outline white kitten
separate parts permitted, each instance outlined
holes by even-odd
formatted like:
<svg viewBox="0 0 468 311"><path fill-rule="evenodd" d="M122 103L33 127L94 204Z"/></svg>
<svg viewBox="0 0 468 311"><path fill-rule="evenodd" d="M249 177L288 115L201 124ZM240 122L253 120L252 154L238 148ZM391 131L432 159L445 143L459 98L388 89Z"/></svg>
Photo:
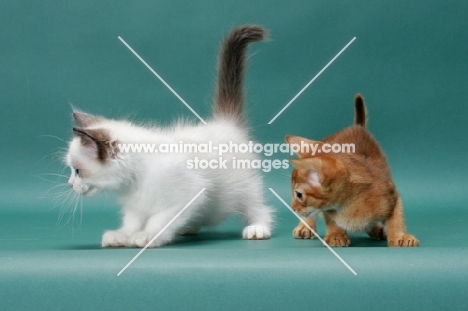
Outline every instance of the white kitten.
<svg viewBox="0 0 468 311"><path fill-rule="evenodd" d="M93 195L103 190L113 190L117 192L123 205L123 224L118 230L105 232L102 238L102 247L113 247L122 246L143 247L159 233L178 212L204 188L206 189L150 246L157 247L173 241L178 234L195 234L204 226L215 226L229 215L240 214L248 224L243 231L243 239L266 239L270 237L273 218L272 209L264 204L262 181L259 170L249 169L232 169L232 158L251 160L257 159L253 153L233 153L223 154L227 169L187 169L187 160L196 158L210 160L219 159L218 152L206 153L123 153L117 146L122 143L141 143L154 144L156 148L162 144L183 142L202 144L211 141L214 147L222 143L247 143L249 139L248 132L243 123L243 102L242 83L244 72L245 52L249 43L263 40L266 31L259 26L245 26L233 30L223 44L219 60L218 89L214 104L214 117L206 124L193 125L180 123L171 129L164 129L140 126L124 121L111 120L76 111L72 114L75 121L74 137L70 143L66 161L71 168L69 183L75 192L86 196Z"/></svg>

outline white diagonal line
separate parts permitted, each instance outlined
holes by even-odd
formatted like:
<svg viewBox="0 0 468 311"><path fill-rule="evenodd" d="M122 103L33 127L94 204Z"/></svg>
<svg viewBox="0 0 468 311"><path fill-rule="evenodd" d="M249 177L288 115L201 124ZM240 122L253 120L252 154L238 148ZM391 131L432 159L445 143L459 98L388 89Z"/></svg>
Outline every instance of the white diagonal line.
<svg viewBox="0 0 468 311"><path fill-rule="evenodd" d="M119 35L118 39L136 56L153 74L171 91L188 109L203 123L206 124L206 122L199 116L195 110L193 110L191 106L187 104L183 98L179 96L177 92L168 84L165 81L161 76L157 73L140 57L138 53L137 53L126 43L124 39L122 39Z"/></svg>
<svg viewBox="0 0 468 311"><path fill-rule="evenodd" d="M293 211L289 205L271 188L268 189L288 208L305 226L326 246L343 264L355 275L357 275L357 273L339 256L322 238L308 225L306 221Z"/></svg>
<svg viewBox="0 0 468 311"><path fill-rule="evenodd" d="M316 75L308 84L301 89L299 93L290 100L288 104L285 105L276 115L276 116L271 119L268 123L269 124L273 123L275 119L279 117L280 114L284 112L304 91L332 64L354 41L356 38L355 36L334 58L318 73Z"/></svg>
<svg viewBox="0 0 468 311"><path fill-rule="evenodd" d="M116 275L119 276L137 259L148 247L151 244L172 224L192 203L207 189L203 188L191 201L187 203L185 207L175 215L172 219L157 235L153 237L151 241L147 243L145 247L139 251L139 253Z"/></svg>

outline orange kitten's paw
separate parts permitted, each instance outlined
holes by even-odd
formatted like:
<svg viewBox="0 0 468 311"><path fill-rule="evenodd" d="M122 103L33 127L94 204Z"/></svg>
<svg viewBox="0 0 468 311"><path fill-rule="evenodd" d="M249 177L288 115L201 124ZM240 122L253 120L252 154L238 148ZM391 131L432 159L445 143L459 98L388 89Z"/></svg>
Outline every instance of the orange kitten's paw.
<svg viewBox="0 0 468 311"><path fill-rule="evenodd" d="M386 240L387 238L386 234L385 234L383 226L379 224L376 224L371 230L367 232L370 237L375 240Z"/></svg>
<svg viewBox="0 0 468 311"><path fill-rule="evenodd" d="M296 239L312 239L316 238L315 234L303 224L301 222L293 231L293 237ZM310 227L315 231L316 231L316 228L313 226Z"/></svg>
<svg viewBox="0 0 468 311"><path fill-rule="evenodd" d="M414 236L410 234L404 234L400 236L395 238L393 238L388 240L388 246L391 247L418 247L419 245L419 240Z"/></svg>
<svg viewBox="0 0 468 311"><path fill-rule="evenodd" d="M346 233L332 233L334 234L326 235L324 239L327 244L332 247L346 247L350 245L350 241Z"/></svg>

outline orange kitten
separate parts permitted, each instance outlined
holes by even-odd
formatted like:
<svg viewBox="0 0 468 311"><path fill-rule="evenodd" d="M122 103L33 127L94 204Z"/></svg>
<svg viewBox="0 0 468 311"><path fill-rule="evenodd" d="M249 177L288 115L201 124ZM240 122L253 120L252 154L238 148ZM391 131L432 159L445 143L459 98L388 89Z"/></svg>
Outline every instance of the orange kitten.
<svg viewBox="0 0 468 311"><path fill-rule="evenodd" d="M320 141L315 141L296 136L286 136L287 144L297 147L302 145L302 149L296 152L300 158L290 160L295 167L292 173L292 191L293 197L291 205L294 210L306 218L306 222L315 230L316 215L322 211L325 220L327 233L324 239L330 246L348 246L350 241L346 231L366 231L370 237L379 240L388 239L388 246L401 247L408 247L419 246L419 242L413 235L406 233L404 221L402 201L392 180L386 158L377 142L365 128L366 118L366 111L363 98L359 94L355 98L355 124L336 133ZM314 238L314 234L305 226L301 222L293 231L294 238ZM345 144L354 144L354 152L325 153L334 144L339 147ZM317 147L315 154L313 148L305 149L305 143Z"/></svg>

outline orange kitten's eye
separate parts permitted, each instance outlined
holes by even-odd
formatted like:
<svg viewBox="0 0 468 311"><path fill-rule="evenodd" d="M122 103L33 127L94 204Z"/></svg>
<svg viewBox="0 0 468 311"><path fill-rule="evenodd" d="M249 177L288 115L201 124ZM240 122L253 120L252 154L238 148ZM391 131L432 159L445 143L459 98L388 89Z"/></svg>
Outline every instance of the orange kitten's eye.
<svg viewBox="0 0 468 311"><path fill-rule="evenodd" d="M302 201L303 199L303 194L297 191L295 191L296 198Z"/></svg>

